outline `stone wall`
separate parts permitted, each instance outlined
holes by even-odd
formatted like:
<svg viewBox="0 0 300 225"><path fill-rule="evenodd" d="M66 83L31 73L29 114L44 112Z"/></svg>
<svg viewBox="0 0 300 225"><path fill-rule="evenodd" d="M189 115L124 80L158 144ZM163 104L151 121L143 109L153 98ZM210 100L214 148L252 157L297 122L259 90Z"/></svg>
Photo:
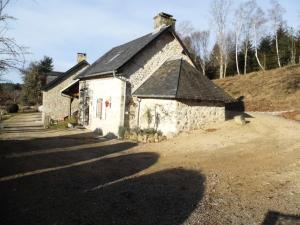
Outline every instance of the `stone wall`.
<svg viewBox="0 0 300 225"><path fill-rule="evenodd" d="M176 127L177 121L176 123L177 115L177 103L175 100L163 99L141 99L140 104L139 123L139 127L143 129L148 128L154 128L163 132L164 133L175 133L177 132ZM152 122L148 121L149 116L150 114L151 121Z"/></svg>
<svg viewBox="0 0 300 225"><path fill-rule="evenodd" d="M223 104L211 103L200 102L198 101L184 100L186 101L177 101L177 128L176 126L177 131L192 130L201 128L204 124L211 123L209 122L225 121L225 108Z"/></svg>
<svg viewBox="0 0 300 225"><path fill-rule="evenodd" d="M62 120L67 116L69 115L69 110L70 98L62 96L61 94L61 90L71 83L74 82L73 78L80 72L84 69L83 67L83 69L79 71L60 83L56 86L47 91L43 91L43 120L46 116L56 120ZM71 106L71 113L73 113L78 110L79 106L79 101L78 99L74 99Z"/></svg>
<svg viewBox="0 0 300 225"><path fill-rule="evenodd" d="M133 92L147 79L151 76L153 72L157 70L164 62L171 58L176 57L182 56L182 57L193 65L191 61L187 56L182 53L183 49L181 45L175 38L171 33L166 32L153 42L145 49L134 57L129 63L125 65L122 72L122 76L129 78L131 85L131 91Z"/></svg>
<svg viewBox="0 0 300 225"><path fill-rule="evenodd" d="M166 61L175 57L177 58L181 56L192 65L194 64L191 61L187 56L182 53L183 49L181 45L174 36L170 33L167 32L163 34L145 49L134 57L129 63L125 65L122 72L122 76L128 78L130 85L127 86L129 90L127 91L126 100L126 111L128 115L126 123L132 128L137 126L137 101L131 97L131 94L146 80Z"/></svg>
<svg viewBox="0 0 300 225"><path fill-rule="evenodd" d="M213 122L221 121L225 121L225 108L223 104L212 103L195 101L182 101L163 99L141 99L140 105L139 122L139 127L143 129L146 128L154 128L162 131L165 135L178 133L181 131L193 130L201 128L205 124ZM151 115L151 122L152 123L148 124L148 118L147 113Z"/></svg>

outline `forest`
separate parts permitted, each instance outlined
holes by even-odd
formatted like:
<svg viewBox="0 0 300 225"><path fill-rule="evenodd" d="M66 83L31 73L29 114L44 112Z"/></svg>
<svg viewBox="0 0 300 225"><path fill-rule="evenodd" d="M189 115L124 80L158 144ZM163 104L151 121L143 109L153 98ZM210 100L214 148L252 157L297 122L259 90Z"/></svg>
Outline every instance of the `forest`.
<svg viewBox="0 0 300 225"><path fill-rule="evenodd" d="M287 12L279 2L275 0L270 0L270 9L264 10L259 6L255 0L245 1L236 6L229 0L215 0L211 2L210 11L210 17L212 26L210 30L201 30L195 29L190 21L184 21L178 24L177 31L192 54L194 60L205 75L212 79L221 79L229 76L240 75L260 70L262 71L300 63L300 32L299 28L289 26L283 17Z"/></svg>

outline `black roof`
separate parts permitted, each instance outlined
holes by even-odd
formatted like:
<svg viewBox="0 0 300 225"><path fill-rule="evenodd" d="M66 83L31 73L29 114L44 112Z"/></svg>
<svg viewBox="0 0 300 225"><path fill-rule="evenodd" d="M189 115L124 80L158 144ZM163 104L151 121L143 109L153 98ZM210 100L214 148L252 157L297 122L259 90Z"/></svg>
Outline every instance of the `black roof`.
<svg viewBox="0 0 300 225"><path fill-rule="evenodd" d="M110 50L97 60L86 70L77 77L75 78L87 78L101 75L110 74L119 69L127 62L154 40L166 31L170 31L175 35L177 39L179 39L173 30L171 26L167 26L156 32L150 33L134 40L119 46L115 47ZM181 44L183 43L179 40Z"/></svg>
<svg viewBox="0 0 300 225"><path fill-rule="evenodd" d="M63 72L53 71L49 71L51 72L45 73L45 76L55 76L55 77L59 76L63 74Z"/></svg>
<svg viewBox="0 0 300 225"><path fill-rule="evenodd" d="M146 80L132 95L143 98L162 98L181 99L185 99L205 101L226 102L231 102L235 100L223 90L216 85L205 76L198 70L191 65L183 59L178 59L174 60L167 61Z"/></svg>
<svg viewBox="0 0 300 225"><path fill-rule="evenodd" d="M41 89L44 91L47 91L52 88L59 84L68 78L72 75L80 70L90 64L87 61L83 60L75 65L65 72L60 75L56 78L50 82L45 86Z"/></svg>

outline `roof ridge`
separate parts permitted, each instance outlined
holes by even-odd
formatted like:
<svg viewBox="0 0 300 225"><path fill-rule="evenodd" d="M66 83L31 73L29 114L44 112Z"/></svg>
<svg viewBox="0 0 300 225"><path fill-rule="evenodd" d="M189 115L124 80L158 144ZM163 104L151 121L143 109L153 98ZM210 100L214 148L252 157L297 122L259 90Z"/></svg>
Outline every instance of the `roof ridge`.
<svg viewBox="0 0 300 225"><path fill-rule="evenodd" d="M145 44L129 59L117 68L116 70L120 68L125 65L128 61L137 55L142 50L151 43L163 33L170 28L170 26L166 26L168 27L165 27L161 30L158 32L154 34L150 33L149 32L148 36L150 34L154 36L150 41ZM148 35L146 35L145 35L139 38L145 37ZM136 39L132 41L130 42L132 42L136 40L138 39ZM127 44L130 43L129 41Z"/></svg>
<svg viewBox="0 0 300 225"><path fill-rule="evenodd" d="M92 77L99 73L120 69L122 67L138 54L161 35L166 32L170 30L170 26L168 26L163 28L158 32L154 34L150 33L147 34L133 40L125 43L121 45L116 46L112 48L99 58L95 62L91 64L90 69L83 74L80 78L88 77ZM117 51L121 51L122 49L123 53L117 59L119 60L114 60L108 63L109 58L114 57L117 53ZM135 42L139 42L136 45Z"/></svg>
<svg viewBox="0 0 300 225"><path fill-rule="evenodd" d="M89 64L86 60L82 60L84 61L79 62L73 66L65 72L64 72L59 76L50 82L41 89L44 91L46 91L50 89L53 85L55 86L60 83L60 82L65 80L68 76L70 74L78 68L81 68L79 67L86 65L84 66L88 66Z"/></svg>
<svg viewBox="0 0 300 225"><path fill-rule="evenodd" d="M182 65L183 57L181 57L180 62L179 72L177 85L176 90L175 97L177 97L177 95L179 87L180 79L181 75Z"/></svg>

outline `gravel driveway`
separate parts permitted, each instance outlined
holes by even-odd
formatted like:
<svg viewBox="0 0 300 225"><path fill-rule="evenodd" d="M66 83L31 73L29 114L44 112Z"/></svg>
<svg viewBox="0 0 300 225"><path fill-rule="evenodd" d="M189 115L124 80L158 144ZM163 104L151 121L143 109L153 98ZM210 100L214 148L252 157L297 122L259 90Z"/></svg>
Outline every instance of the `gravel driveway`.
<svg viewBox="0 0 300 225"><path fill-rule="evenodd" d="M21 114L6 121L6 128L0 135L0 199L1 209L0 224L52 224L117 224L162 225L198 224L300 224L300 185L299 181L300 161L300 123L290 121L276 117L258 114L252 114L245 126L239 126L230 121L220 124L214 124L200 130L181 134L177 137L161 143L143 144L100 138L85 130L45 130L41 125L40 114Z"/></svg>

